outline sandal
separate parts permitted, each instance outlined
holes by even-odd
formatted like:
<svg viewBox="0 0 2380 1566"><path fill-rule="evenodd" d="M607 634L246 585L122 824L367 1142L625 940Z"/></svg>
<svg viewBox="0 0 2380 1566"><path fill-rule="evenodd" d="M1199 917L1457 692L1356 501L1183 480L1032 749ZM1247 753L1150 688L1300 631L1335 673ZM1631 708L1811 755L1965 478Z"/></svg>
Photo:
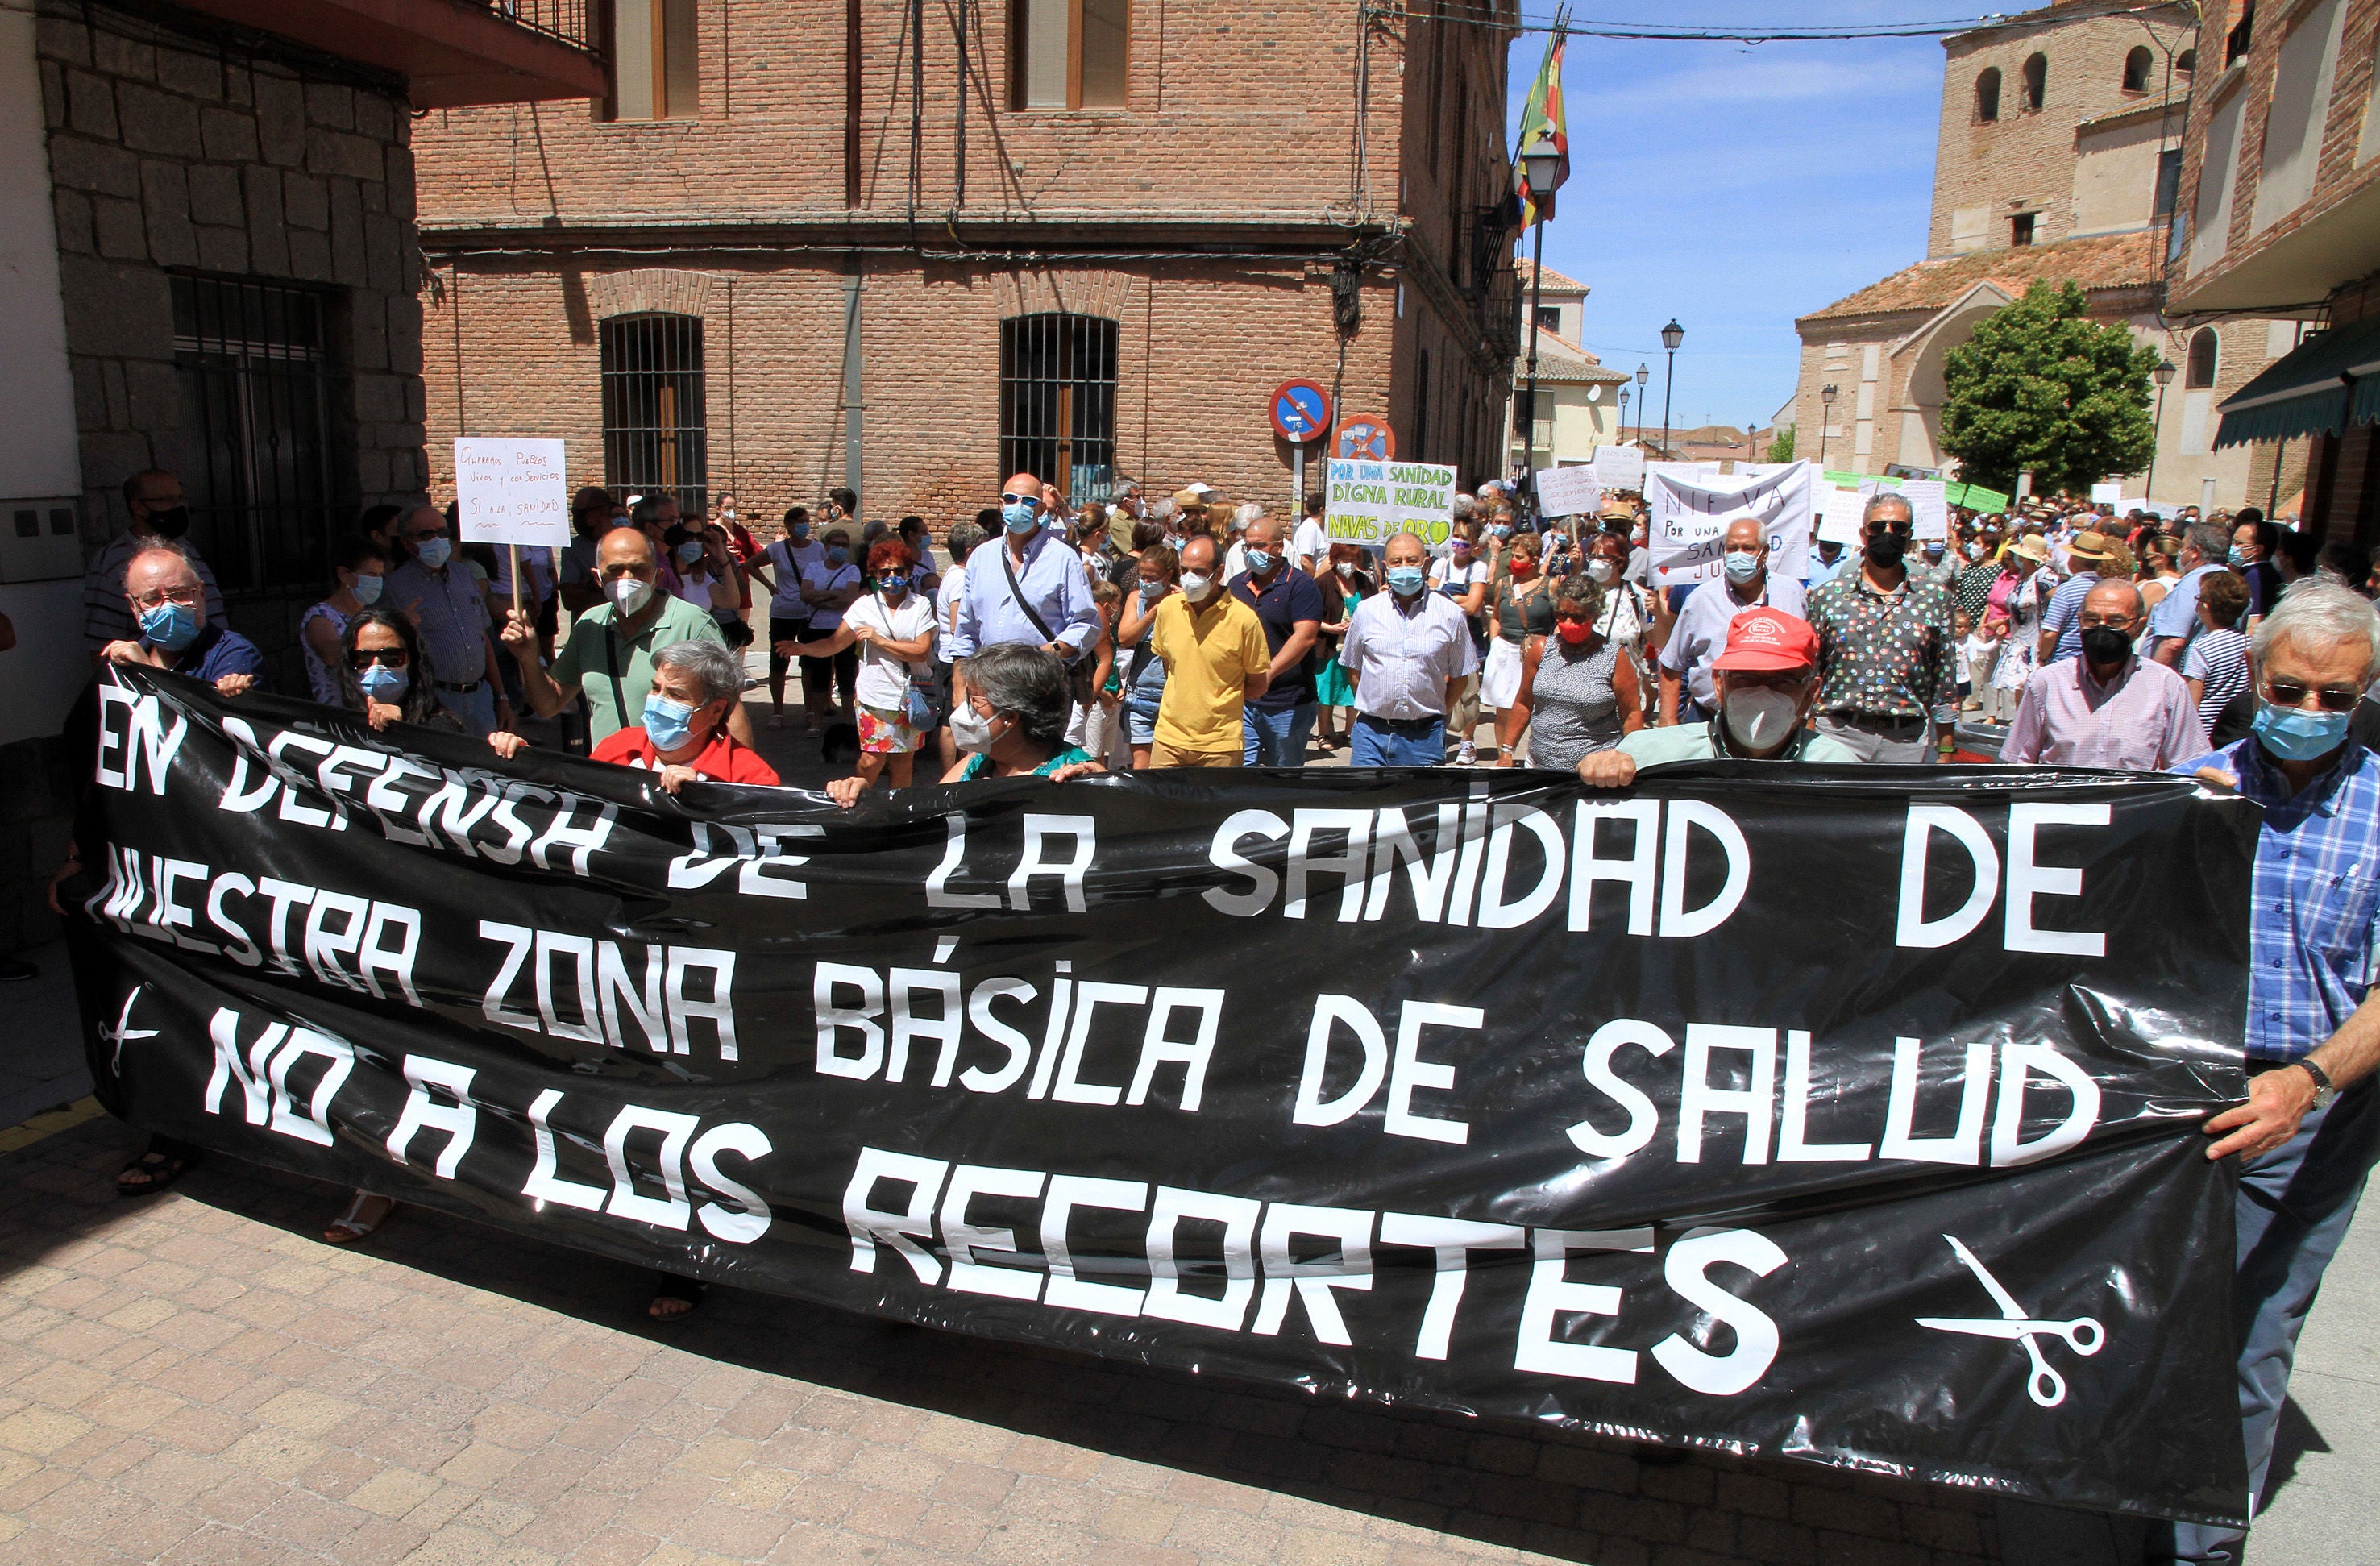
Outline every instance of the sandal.
<svg viewBox="0 0 2380 1566"><path fill-rule="evenodd" d="M334 1244L348 1244L372 1234L392 1216L396 1204L393 1198L358 1190L344 1211L322 1233L323 1242ZM377 1210L367 1216L373 1204L378 1204Z"/></svg>
<svg viewBox="0 0 2380 1566"><path fill-rule="evenodd" d="M692 1315L701 1303L708 1286L703 1281L665 1273L656 1274L655 1293L648 1307L648 1316L656 1321L670 1322L680 1321ZM664 1309L673 1304L682 1308Z"/></svg>
<svg viewBox="0 0 2380 1566"><path fill-rule="evenodd" d="M152 1147L123 1168L116 1179L116 1188L120 1197L140 1197L157 1194L171 1186L198 1161L196 1153L163 1150ZM129 1178L136 1175L144 1177L136 1181Z"/></svg>

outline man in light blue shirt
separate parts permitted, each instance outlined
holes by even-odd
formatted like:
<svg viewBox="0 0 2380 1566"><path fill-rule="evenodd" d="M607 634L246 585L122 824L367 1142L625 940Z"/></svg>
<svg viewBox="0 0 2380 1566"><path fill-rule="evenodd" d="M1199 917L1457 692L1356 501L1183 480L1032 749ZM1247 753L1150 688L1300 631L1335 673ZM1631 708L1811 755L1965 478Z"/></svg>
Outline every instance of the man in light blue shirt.
<svg viewBox="0 0 2380 1566"><path fill-rule="evenodd" d="M2153 657L2178 671L2189 646L2202 629L2197 613L2200 583L2211 572L2225 569L2231 540L2228 529L2218 523L2193 522L2187 531L2178 561L2184 573L2152 612L2148 631L2154 641Z"/></svg>
<svg viewBox="0 0 2380 1566"><path fill-rule="evenodd" d="M1807 560L1808 568L1804 579L1806 589L1813 590L1833 580L1852 560L1840 542L1833 540L1824 540L1816 543Z"/></svg>
<svg viewBox="0 0 2380 1566"><path fill-rule="evenodd" d="M1729 628L1738 614L1754 607L1770 607L1798 618L1804 613L1805 595L1802 583L1768 573L1766 533L1759 520L1742 516L1730 523L1724 537L1724 576L1697 585L1686 599L1659 659L1661 723L1705 722L1716 712L1711 662L1725 648Z"/></svg>
<svg viewBox="0 0 2380 1566"><path fill-rule="evenodd" d="M997 546L987 544L969 556L965 586L946 647L953 667L954 705L965 699L965 662L985 647L1014 642L1039 646L1072 664L1094 649L1099 620L1081 556L1062 532L1045 531L1040 525L1044 486L1030 473L1018 473L1006 481L1002 496L1002 537Z"/></svg>

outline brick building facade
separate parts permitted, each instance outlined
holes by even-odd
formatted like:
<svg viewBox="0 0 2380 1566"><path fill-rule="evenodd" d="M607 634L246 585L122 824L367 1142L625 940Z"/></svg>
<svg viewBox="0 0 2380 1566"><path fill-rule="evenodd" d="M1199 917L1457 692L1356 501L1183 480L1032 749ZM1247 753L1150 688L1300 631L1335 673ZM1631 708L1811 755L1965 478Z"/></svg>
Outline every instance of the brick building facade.
<svg viewBox="0 0 2380 1566"><path fill-rule="evenodd" d="M2058 0L2058 4L1948 38L1926 259L1799 321L1803 359L1795 401L1797 451L1849 471L1939 467L1943 359L1979 322L2038 281L2080 283L2095 319L2122 324L2177 370L2153 411L2158 435L2154 472L2125 476L2127 494L2180 505L2212 497L2217 505L2265 504L2294 494L2303 467L2303 442L2276 461L2278 445L2216 451L2215 407L2295 345L2295 322L2252 318L2186 326L2160 314L2167 232L2180 186L2182 139L2197 60L2196 19L2184 4L2140 9L2105 0ZM1820 391L1837 388L1829 415Z"/></svg>
<svg viewBox="0 0 2380 1566"><path fill-rule="evenodd" d="M2267 311L2290 321L2301 346L2223 401L2219 440L2226 444L2295 437L2308 450L2302 521L2318 535L2380 549L2380 0L2315 0L2259 14L2246 0L2207 5L2196 46L2202 59L2180 176L2184 213L2171 257L2168 310L2215 325L2240 311Z"/></svg>
<svg viewBox="0 0 2380 1566"><path fill-rule="evenodd" d="M1491 471L1500 463L1514 320L1503 128L1505 33L1494 28L1348 6L1265 12L1211 0L1165 7L1100 0L1050 10L1050 0L930 14L917 48L915 8L897 0L615 0L619 17L662 18L649 66L623 55L624 90L598 112L538 105L437 113L417 126L424 249L432 269L426 350L432 475L457 434L564 437L575 478L701 501L732 491L756 516L850 483L869 516L920 512L940 527L992 500L1007 470L1033 469L1089 499L1123 474L1173 487L1192 480L1279 505L1291 498L1291 451L1265 417L1272 386L1303 376L1333 388L1342 411L1388 417L1402 454Z"/></svg>

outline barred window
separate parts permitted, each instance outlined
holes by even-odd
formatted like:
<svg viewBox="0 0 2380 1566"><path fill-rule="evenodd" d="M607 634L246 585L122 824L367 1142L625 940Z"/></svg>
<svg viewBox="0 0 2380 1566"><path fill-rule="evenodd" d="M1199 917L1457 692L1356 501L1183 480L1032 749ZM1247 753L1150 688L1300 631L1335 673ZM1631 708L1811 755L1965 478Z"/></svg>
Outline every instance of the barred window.
<svg viewBox="0 0 2380 1566"><path fill-rule="evenodd" d="M1000 477L1025 471L1058 486L1073 504L1109 500L1113 480L1118 329L1114 320L1083 315L1046 313L1003 320L1001 330Z"/></svg>
<svg viewBox="0 0 2380 1566"><path fill-rule="evenodd" d="M335 504L329 394L335 369L326 349L325 319L331 297L316 291L237 279L179 275L171 278L176 378L186 442L183 480L192 516L191 535L227 595L256 594L327 580L327 549Z"/></svg>
<svg viewBox="0 0 2380 1566"><path fill-rule="evenodd" d="M703 322L700 317L658 312L615 316L602 322L600 341L606 481L618 492L673 495L688 516L707 512L707 461Z"/></svg>

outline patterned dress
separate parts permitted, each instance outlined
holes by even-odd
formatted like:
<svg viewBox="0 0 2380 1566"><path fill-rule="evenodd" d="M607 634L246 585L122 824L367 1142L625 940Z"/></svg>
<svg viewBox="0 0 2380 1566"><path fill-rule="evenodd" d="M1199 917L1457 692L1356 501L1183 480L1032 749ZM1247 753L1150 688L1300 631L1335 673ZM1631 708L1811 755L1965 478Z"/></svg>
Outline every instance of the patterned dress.
<svg viewBox="0 0 2380 1566"><path fill-rule="evenodd" d="M1557 637L1547 638L1534 683L1529 752L1531 767L1571 771L1585 755L1615 747L1621 737L1621 720L1614 681L1614 670L1624 650L1615 641L1604 640L1591 651L1575 649Z"/></svg>
<svg viewBox="0 0 2380 1566"><path fill-rule="evenodd" d="M338 674L322 662L306 637L307 626L317 618L327 621L335 637L343 637L349 619L326 601L311 605L301 617L298 632L311 698L318 703L336 706L343 702Z"/></svg>

